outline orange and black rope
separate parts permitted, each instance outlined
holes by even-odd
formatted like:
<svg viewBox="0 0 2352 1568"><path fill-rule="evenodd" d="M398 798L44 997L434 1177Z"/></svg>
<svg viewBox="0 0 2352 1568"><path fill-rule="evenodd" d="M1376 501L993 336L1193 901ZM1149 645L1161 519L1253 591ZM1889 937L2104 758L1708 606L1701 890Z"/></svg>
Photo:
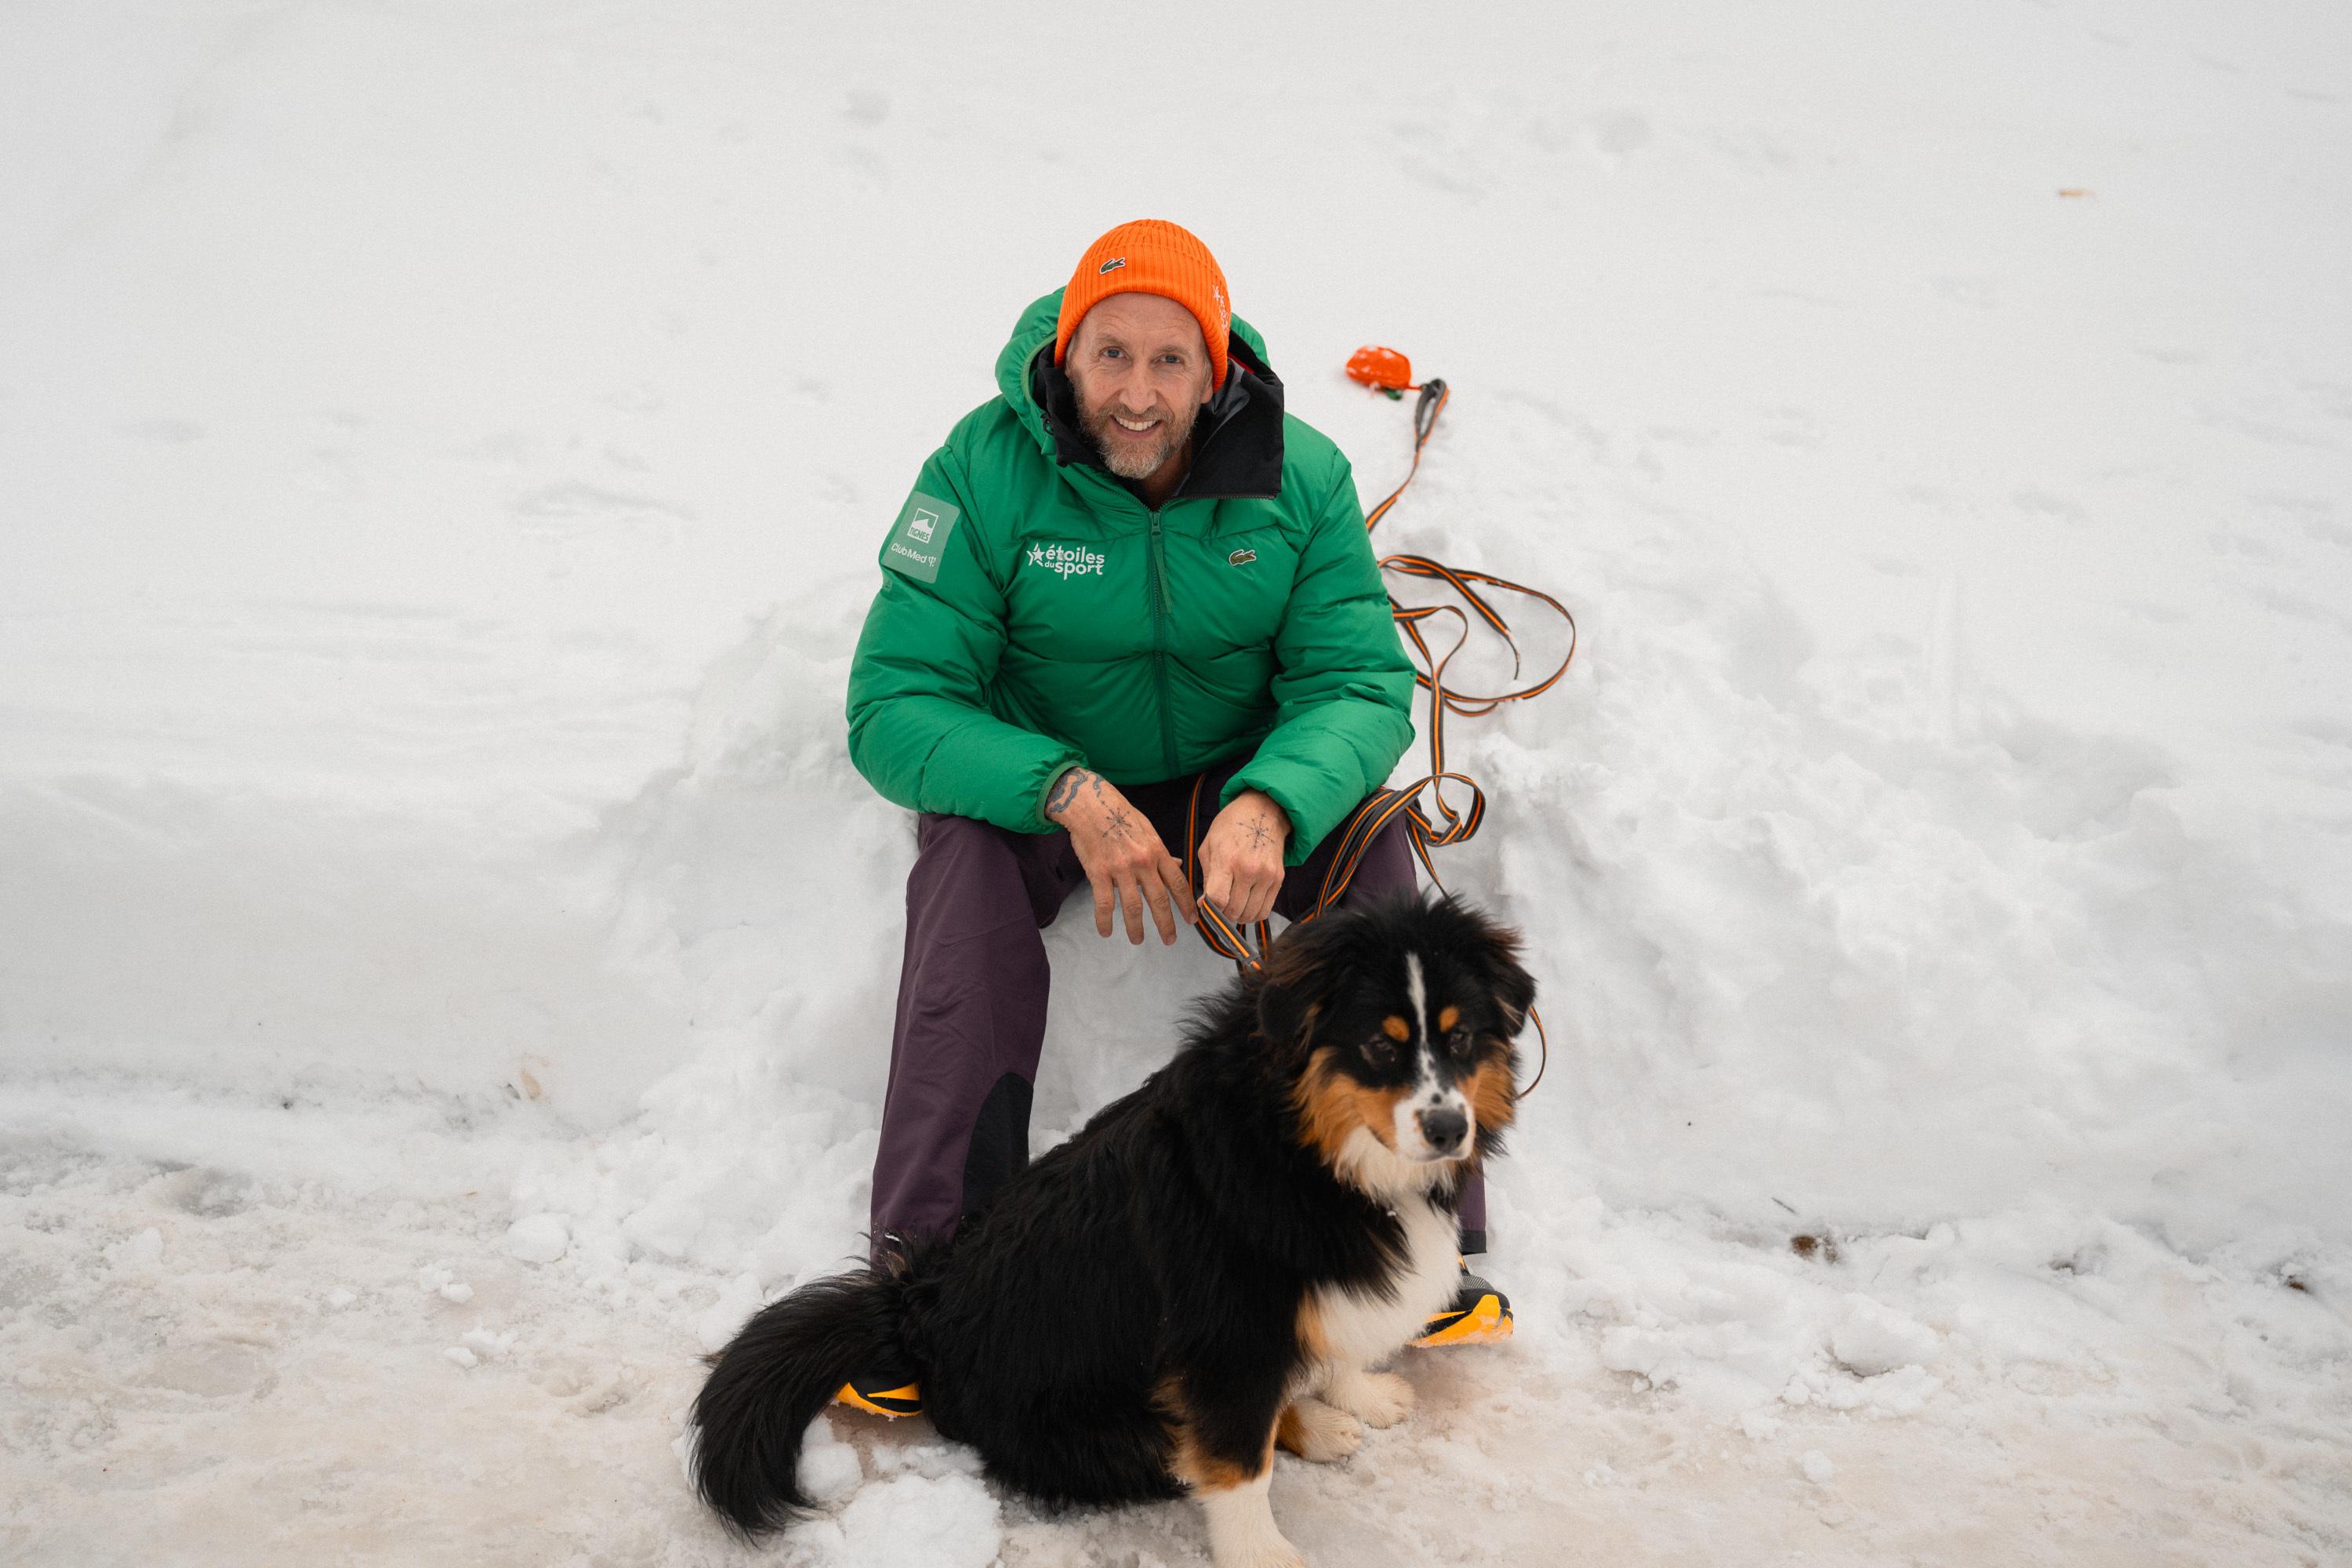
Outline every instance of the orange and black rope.
<svg viewBox="0 0 2352 1568"><path fill-rule="evenodd" d="M1426 556L1399 552L1379 559L1382 571L1447 585L1465 604L1402 605L1391 595L1391 616L1420 658L1415 687L1430 693L1430 773L1407 786L1376 792L1344 823L1314 909L1300 918L1302 923L1327 911L1343 896L1372 839L1402 812L1412 847L1434 886L1444 890L1429 851L1469 840L1485 819L1485 795L1474 780L1445 766L1444 730L1447 714L1479 718L1506 704L1542 695L1564 678L1577 652L1578 634L1574 615L1555 597L1535 588L1481 571L1449 566ZM1446 689L1445 668L1470 640L1474 613L1512 652L1514 681L1523 669L1520 647L1508 622L1482 588L1517 594L1550 607L1568 626L1569 646L1559 666L1538 682L1492 694L1465 694ZM1402 481L1366 515L1368 533L1384 520L1417 474L1422 455L1451 395L1439 377L1411 385L1409 362L1391 351L1367 349L1350 362L1349 374L1395 398L1417 391L1412 463ZM1244 932L1198 897L1201 886L1194 851L1199 842L1201 781L1196 780L1188 813L1184 863L1200 916L1199 931L1211 948L1246 970L1257 968L1271 937L1267 921L1256 923L1255 954ZM1441 615L1454 616L1460 635L1442 655L1433 651L1420 624ZM1549 1048L1540 1016L1531 1011L1543 1054L1537 1076L1518 1094L1531 1093L1548 1068ZM1452 781L1470 792L1466 806L1458 809L1447 800L1444 786ZM1435 805L1433 815L1419 804L1425 789Z"/></svg>

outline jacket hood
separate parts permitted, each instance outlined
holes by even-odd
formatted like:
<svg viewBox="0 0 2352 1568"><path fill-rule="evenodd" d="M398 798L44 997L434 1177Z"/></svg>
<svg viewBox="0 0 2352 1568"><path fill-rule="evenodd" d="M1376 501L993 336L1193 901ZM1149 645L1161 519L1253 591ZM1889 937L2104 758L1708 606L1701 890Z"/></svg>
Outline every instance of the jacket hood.
<svg viewBox="0 0 2352 1568"><path fill-rule="evenodd" d="M1279 493L1283 454L1283 393L1281 382L1267 363L1264 342L1254 327L1236 314L1231 319L1228 378L1201 412L1193 465L1172 499L1274 497ZM1051 361L1064 290L1058 289L1033 302L1023 313L995 365L1000 392L1046 458L1061 467L1089 467L1114 484L1124 484L1102 468L1098 455L1077 427L1074 393L1066 374Z"/></svg>

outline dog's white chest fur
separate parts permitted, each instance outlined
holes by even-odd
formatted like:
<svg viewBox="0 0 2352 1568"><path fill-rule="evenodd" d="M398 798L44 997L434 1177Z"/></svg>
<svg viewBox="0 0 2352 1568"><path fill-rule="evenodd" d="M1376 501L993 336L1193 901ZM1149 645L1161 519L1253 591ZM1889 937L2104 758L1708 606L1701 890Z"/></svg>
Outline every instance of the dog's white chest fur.
<svg viewBox="0 0 2352 1568"><path fill-rule="evenodd" d="M1330 1359L1339 1364L1368 1367L1382 1363L1422 1332L1429 1318L1451 1303L1457 1290L1460 1268L1455 1217L1418 1192L1397 1196L1394 1210L1405 1231L1408 1261L1394 1279L1394 1300L1331 1287L1317 1292L1316 1306Z"/></svg>

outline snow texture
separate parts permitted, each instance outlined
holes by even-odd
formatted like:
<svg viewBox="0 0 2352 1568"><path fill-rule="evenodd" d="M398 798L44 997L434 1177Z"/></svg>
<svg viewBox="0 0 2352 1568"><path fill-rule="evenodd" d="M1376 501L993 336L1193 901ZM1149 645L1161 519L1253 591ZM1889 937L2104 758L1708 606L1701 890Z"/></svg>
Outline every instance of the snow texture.
<svg viewBox="0 0 2352 1568"><path fill-rule="evenodd" d="M1208 239L1306 417L1341 443L1371 499L1403 475L1410 414L1338 374L1361 342L1399 345L1455 396L1384 542L1543 585L1577 608L1585 647L1555 693L1450 731L1449 760L1486 785L1488 825L1443 874L1529 934L1551 1060L1494 1190L1495 1273L1519 1313L1508 1345L1405 1357L1420 1411L1336 1466L1278 1462L1272 1500L1283 1530L1318 1563L2301 1564L2352 1559L2352 12L2329 5L2041 4L1198 7L1167 17L992 6L34 0L0 13L0 1558L12 1563L1198 1564L1205 1534L1190 1506L1050 1515L998 1490L923 1424L829 1415L803 1459L823 1514L757 1553L723 1535L680 1479L698 1363L761 1302L859 1254L913 835L847 764L842 698L879 539L925 454L979 401L1013 318L1110 224L1162 215ZM1036 1122L1042 1148L1162 1059L1183 1002L1224 978L1205 949L1130 950L1066 917ZM1453 673L1473 688L1509 670L1479 647Z"/></svg>

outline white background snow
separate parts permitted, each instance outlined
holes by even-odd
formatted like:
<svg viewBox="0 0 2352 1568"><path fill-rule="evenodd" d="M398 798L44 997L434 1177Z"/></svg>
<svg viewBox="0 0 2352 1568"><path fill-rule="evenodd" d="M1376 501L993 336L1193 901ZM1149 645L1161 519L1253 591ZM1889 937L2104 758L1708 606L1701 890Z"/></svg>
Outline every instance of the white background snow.
<svg viewBox="0 0 2352 1568"><path fill-rule="evenodd" d="M1519 1310L1511 1344L1407 1358L1423 1411L1339 1467L1279 1466L1276 1517L1319 1563L2345 1563L2352 1552L2352 11L2321 3L1158 7L18 1L0 6L0 1554L13 1563L748 1562L688 1498L673 1448L706 1350L763 1300L859 1252L912 833L847 765L840 708L877 544L925 453L977 402L1013 317L1115 221L1171 216L1213 245L1304 416L1341 442L1370 500L1402 474L1410 415L1339 375L1360 342L1391 342L1456 393L1385 543L1538 583L1577 608L1585 648L1557 692L1453 734L1492 812L1444 873L1529 933L1554 1051L1496 1193L1494 1272ZM1042 1516L927 1430L841 1415L818 1427L807 1478L833 1506L761 1561L1170 1567L1204 1561L1192 1510ZM1164 1056L1179 1006L1225 973L1207 952L1102 945L1076 912L1048 934L1058 978L1037 1136L1049 1142Z"/></svg>

